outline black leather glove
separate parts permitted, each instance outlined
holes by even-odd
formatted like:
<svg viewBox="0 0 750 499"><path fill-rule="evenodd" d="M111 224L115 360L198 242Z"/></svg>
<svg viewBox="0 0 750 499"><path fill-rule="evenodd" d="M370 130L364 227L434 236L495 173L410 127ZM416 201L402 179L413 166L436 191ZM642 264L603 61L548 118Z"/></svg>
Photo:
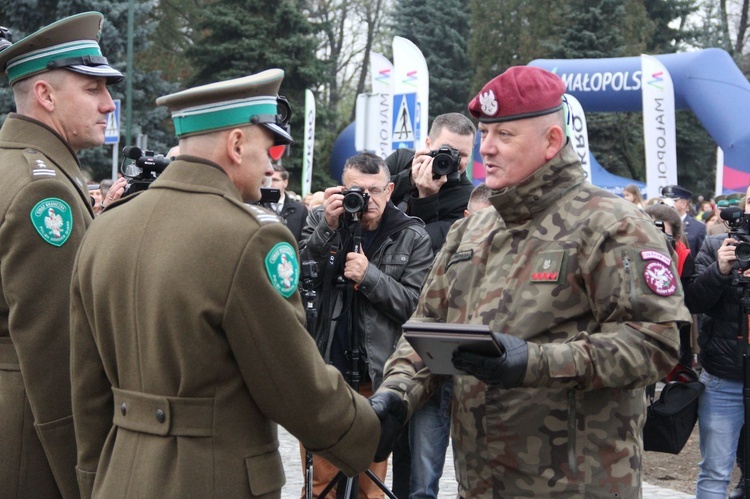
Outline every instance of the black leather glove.
<svg viewBox="0 0 750 499"><path fill-rule="evenodd" d="M476 377L487 384L504 388L513 388L521 386L528 363L528 345L526 341L511 335L492 332L494 339L501 347L502 353L498 356L490 356L459 349L453 351L452 360L454 367Z"/></svg>
<svg viewBox="0 0 750 499"><path fill-rule="evenodd" d="M369 399L370 404L380 420L381 424L381 436L375 456L374 461L379 462L386 460L392 451L397 437L406 420L407 410L406 403L396 393L388 391L379 391L372 395Z"/></svg>

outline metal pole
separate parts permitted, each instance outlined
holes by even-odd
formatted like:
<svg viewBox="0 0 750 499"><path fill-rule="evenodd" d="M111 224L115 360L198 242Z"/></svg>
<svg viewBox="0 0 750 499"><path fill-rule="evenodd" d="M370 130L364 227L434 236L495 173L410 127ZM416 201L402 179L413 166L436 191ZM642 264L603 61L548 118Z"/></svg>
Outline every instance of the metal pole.
<svg viewBox="0 0 750 499"><path fill-rule="evenodd" d="M132 132L132 96L133 74L133 42L134 20L134 0L129 0L128 9L127 44L126 99L126 137L125 141L127 145L131 144Z"/></svg>

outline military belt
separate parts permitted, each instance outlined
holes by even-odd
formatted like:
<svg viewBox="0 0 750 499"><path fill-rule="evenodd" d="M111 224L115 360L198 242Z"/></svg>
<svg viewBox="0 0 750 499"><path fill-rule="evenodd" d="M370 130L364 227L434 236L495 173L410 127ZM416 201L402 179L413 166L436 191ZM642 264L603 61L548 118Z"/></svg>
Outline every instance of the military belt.
<svg viewBox="0 0 750 499"><path fill-rule="evenodd" d="M181 436L206 437L213 435L213 420L214 398L196 398L163 396L113 388L114 400L114 415L113 422L117 427L139 432L162 436Z"/></svg>
<svg viewBox="0 0 750 499"><path fill-rule="evenodd" d="M9 337L0 337L0 369L15 370L19 370L19 362L15 348L11 338Z"/></svg>

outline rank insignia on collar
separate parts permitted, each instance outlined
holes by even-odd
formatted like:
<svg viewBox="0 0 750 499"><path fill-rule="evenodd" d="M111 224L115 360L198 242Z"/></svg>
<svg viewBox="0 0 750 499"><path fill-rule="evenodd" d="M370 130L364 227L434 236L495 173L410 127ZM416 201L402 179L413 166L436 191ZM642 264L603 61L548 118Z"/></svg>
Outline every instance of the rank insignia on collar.
<svg viewBox="0 0 750 499"><path fill-rule="evenodd" d="M295 249L292 245L286 242L282 242L275 245L268 253L265 258L265 265L267 273L273 287L285 298L289 298L297 289L300 273Z"/></svg>
<svg viewBox="0 0 750 499"><path fill-rule="evenodd" d="M36 204L29 214L33 225L43 240L52 245L58 247L62 246L68 239L72 232L73 224L72 212L70 206L63 200L56 198L46 198Z"/></svg>
<svg viewBox="0 0 750 499"><path fill-rule="evenodd" d="M548 252L543 252L538 254L531 268L531 282L546 282L555 283L559 281L560 275L562 270L564 255L564 251L552 251Z"/></svg>

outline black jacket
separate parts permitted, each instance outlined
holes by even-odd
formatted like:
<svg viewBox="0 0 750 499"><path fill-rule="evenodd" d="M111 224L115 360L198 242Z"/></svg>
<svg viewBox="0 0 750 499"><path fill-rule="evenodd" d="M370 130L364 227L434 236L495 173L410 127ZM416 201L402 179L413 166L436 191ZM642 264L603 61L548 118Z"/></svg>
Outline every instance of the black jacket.
<svg viewBox="0 0 750 499"><path fill-rule="evenodd" d="M402 331L401 327L415 310L423 281L432 263L433 257L429 239L420 220L405 215L389 202L385 209L376 238L364 250L370 263L363 280L357 287L356 296L358 310L356 323L367 363L369 377L375 390L382 380L384 364L393 351ZM322 207L318 207L310 211L300 244L301 262L316 261L318 270L318 279L316 283L318 319L312 332L321 353L327 361L335 363L330 355L337 325L347 319L347 288L333 284L335 278L343 274L343 261L351 247L348 231L344 228L334 231L327 225ZM328 259L335 250L335 264L328 268Z"/></svg>
<svg viewBox="0 0 750 499"><path fill-rule="evenodd" d="M464 213L474 186L464 171L457 182L450 182L443 185L437 194L423 198L419 198L417 189L413 184L411 178L411 166L414 155L414 151L407 149L399 149L390 155L386 160L392 175L392 180L395 185L391 198L394 204L408 215L416 217L423 221L432 242L433 251L437 253L445 241L445 237L453 222L464 217Z"/></svg>
<svg viewBox="0 0 750 499"><path fill-rule="evenodd" d="M683 226L683 231L687 237L691 251L695 255L697 255L706 236L706 228L705 224L687 214L682 224Z"/></svg>
<svg viewBox="0 0 750 499"><path fill-rule="evenodd" d="M286 196L282 210L279 214L282 219L284 219L286 225L294 236L296 241L299 243L304 225L308 214L308 211L305 205Z"/></svg>
<svg viewBox="0 0 750 499"><path fill-rule="evenodd" d="M703 368L712 375L722 378L738 380L743 379L742 359L737 338L742 287L737 281L737 264L729 275L723 275L719 270L717 260L717 252L727 234L707 236L695 260L695 277L685 288L686 303L691 312L704 314L698 338L700 349L699 359Z"/></svg>

